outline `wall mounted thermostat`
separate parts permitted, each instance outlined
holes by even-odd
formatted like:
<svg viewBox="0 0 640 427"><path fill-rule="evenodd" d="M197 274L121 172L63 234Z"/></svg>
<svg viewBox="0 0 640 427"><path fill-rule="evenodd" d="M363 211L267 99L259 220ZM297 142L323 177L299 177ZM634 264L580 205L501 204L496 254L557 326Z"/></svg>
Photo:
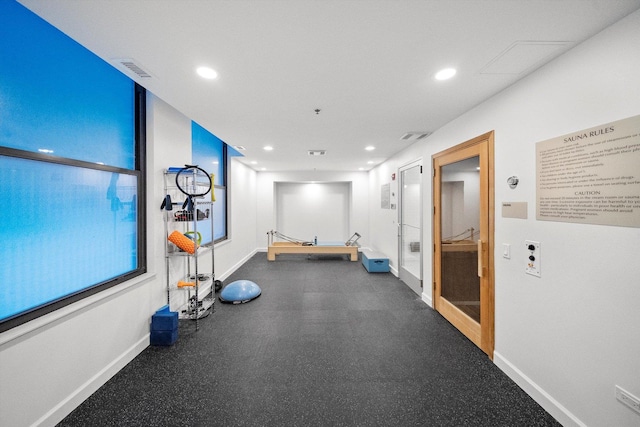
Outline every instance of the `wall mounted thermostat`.
<svg viewBox="0 0 640 427"><path fill-rule="evenodd" d="M525 273L538 277L540 277L541 265L541 258L540 243L535 241L525 240L526 256L526 264Z"/></svg>

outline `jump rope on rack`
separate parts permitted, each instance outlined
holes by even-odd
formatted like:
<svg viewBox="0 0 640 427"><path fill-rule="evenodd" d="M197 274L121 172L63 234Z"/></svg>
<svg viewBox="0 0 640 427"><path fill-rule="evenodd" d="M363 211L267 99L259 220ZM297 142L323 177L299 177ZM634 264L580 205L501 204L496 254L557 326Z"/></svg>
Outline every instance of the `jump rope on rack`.
<svg viewBox="0 0 640 427"><path fill-rule="evenodd" d="M186 195L185 200L182 205L182 210L175 213L176 220L184 221L193 219L194 203L195 198L203 197L211 191L212 185L212 175L197 165L185 165L185 167L177 169L175 180L176 186L180 192ZM161 209L172 210L174 206L179 204L172 202L171 196L167 194L161 205ZM208 217L208 212L204 213L199 211L197 213L197 219L202 219ZM215 199L212 192L212 201L215 201ZM169 168L170 171L175 168Z"/></svg>

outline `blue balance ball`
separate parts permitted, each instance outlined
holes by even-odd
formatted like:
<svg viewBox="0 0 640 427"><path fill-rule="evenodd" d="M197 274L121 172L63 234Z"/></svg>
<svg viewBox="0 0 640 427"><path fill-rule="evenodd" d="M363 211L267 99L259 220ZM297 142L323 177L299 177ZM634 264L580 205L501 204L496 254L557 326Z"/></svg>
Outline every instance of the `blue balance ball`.
<svg viewBox="0 0 640 427"><path fill-rule="evenodd" d="M225 286L220 295L220 302L238 304L248 302L260 296L261 294L261 288L255 283L248 280L237 280Z"/></svg>

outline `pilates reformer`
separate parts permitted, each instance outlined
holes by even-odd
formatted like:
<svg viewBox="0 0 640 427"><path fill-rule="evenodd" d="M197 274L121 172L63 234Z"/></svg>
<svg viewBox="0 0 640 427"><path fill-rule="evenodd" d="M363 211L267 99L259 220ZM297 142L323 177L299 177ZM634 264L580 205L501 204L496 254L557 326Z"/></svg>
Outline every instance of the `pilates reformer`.
<svg viewBox="0 0 640 427"><path fill-rule="evenodd" d="M358 261L358 247L357 242L361 236L357 231L345 243L337 242L318 242L316 237L313 241L305 241L287 236L277 231L272 230L267 232L268 246L267 257L268 261L275 261L276 255L283 254L345 254L350 256L350 261ZM274 241L275 238L283 240L281 241Z"/></svg>

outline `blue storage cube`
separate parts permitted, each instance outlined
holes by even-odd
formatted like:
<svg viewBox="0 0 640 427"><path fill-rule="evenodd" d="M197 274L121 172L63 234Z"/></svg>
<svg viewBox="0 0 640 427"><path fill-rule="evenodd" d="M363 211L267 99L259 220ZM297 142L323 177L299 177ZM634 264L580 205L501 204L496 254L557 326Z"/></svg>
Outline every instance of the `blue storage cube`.
<svg viewBox="0 0 640 427"><path fill-rule="evenodd" d="M362 251L362 263L366 270L370 273L379 272L383 272L387 273L390 272L389 259L383 254L377 252L367 251Z"/></svg>
<svg viewBox="0 0 640 427"><path fill-rule="evenodd" d="M168 305L165 305L157 311L152 317L151 327L151 331L170 331L177 330L178 326L178 312L171 312Z"/></svg>
<svg viewBox="0 0 640 427"><path fill-rule="evenodd" d="M178 336L178 332L177 327L175 330L169 331L151 331L150 338L150 344L153 346L168 346L173 345L176 341Z"/></svg>

